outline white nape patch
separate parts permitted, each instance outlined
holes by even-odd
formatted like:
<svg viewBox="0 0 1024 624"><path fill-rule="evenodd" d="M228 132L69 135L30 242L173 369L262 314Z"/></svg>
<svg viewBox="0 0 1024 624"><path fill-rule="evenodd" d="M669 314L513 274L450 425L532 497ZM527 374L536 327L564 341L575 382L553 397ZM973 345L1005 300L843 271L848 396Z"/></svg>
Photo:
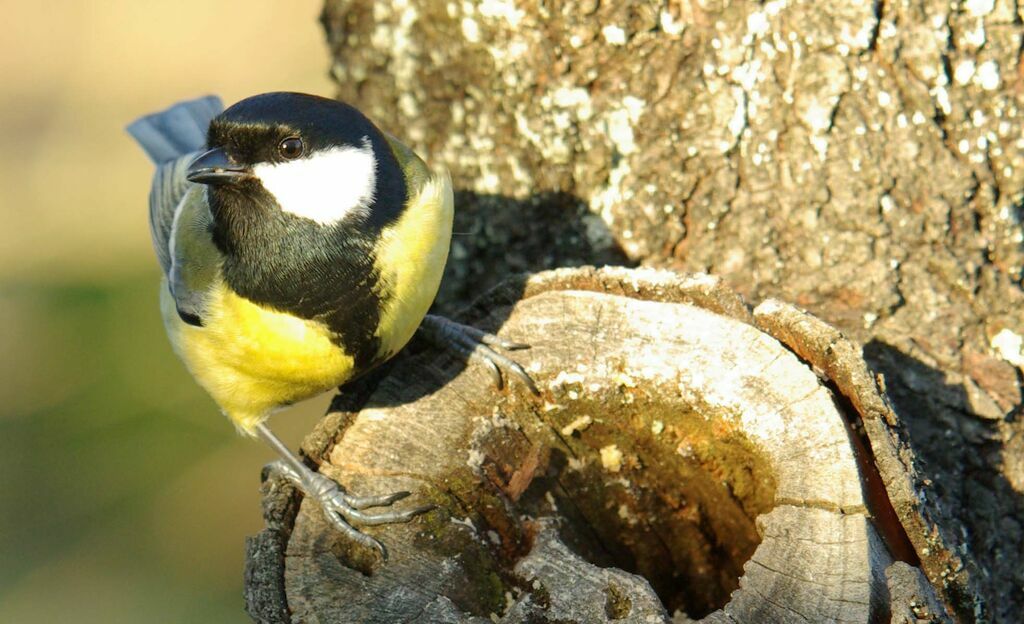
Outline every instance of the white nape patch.
<svg viewBox="0 0 1024 624"><path fill-rule="evenodd" d="M363 147L339 147L317 152L299 159L277 163L263 163L255 166L253 172L260 180L265 189L273 195L283 211L311 220L322 225L329 225L337 223L350 214L365 214L373 199L376 182L376 161L370 141L364 137Z"/></svg>

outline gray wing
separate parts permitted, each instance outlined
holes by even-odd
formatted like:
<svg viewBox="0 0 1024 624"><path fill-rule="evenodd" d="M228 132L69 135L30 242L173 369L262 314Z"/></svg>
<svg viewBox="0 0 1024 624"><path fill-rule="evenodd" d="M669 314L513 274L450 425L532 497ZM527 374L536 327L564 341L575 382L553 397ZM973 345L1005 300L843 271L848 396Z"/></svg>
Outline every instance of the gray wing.
<svg viewBox="0 0 1024 624"><path fill-rule="evenodd" d="M207 129L211 120L223 110L223 104L217 96L206 96L198 99L178 103L165 110L142 117L128 126L127 130L146 152L157 166L149 195L150 229L156 255L165 274L170 274L172 261L169 246L174 217L183 197L192 184L186 180L185 175L188 165L205 146Z"/></svg>
<svg viewBox="0 0 1024 624"><path fill-rule="evenodd" d="M208 296L219 280L221 261L221 254L212 240L212 218L206 201L204 189L198 185L192 185L183 198L176 213L169 246L171 252L169 273L167 277L168 286L180 318L187 323L194 325L202 325Z"/></svg>
<svg viewBox="0 0 1024 624"><path fill-rule="evenodd" d="M169 274L171 268L170 241L175 215L186 192L193 183L187 181L185 175L189 164L201 152L197 151L158 166L153 178L149 199L149 219L151 235L156 255L165 275Z"/></svg>

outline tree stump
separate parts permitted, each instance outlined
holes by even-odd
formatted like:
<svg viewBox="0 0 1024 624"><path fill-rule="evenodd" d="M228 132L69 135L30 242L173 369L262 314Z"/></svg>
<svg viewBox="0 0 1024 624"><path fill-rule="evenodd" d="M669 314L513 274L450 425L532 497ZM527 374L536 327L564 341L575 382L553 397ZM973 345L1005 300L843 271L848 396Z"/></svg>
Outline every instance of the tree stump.
<svg viewBox="0 0 1024 624"><path fill-rule="evenodd" d="M429 348L398 357L388 371L343 393L303 447L321 471L363 495L404 489L414 492L413 503L432 502L439 507L408 524L365 528L388 545L392 556L385 565L329 528L317 506L302 502L288 483L271 478L264 483L267 529L249 542L246 600L251 616L264 622L686 622L847 622L971 619L977 606L964 567L942 542L897 422L855 347L829 326L781 302L765 302L752 312L714 277L647 270L583 269L553 271L511 281L471 307L464 320L533 347L517 354L542 390L538 397L513 380L499 392L485 372Z"/></svg>
<svg viewBox="0 0 1024 624"><path fill-rule="evenodd" d="M338 94L452 174L457 193L456 232L438 303L455 311L509 274L569 266L633 263L717 275L751 302L774 298L796 303L859 342L872 369L884 374L890 398L932 483L928 496L941 501L943 541L978 563L977 581L993 621L1018 624L1024 611L1024 352L1024 140L1024 3L1007 1L889 0L639 0L631 2L496 0L466 2L325 0L323 17Z"/></svg>

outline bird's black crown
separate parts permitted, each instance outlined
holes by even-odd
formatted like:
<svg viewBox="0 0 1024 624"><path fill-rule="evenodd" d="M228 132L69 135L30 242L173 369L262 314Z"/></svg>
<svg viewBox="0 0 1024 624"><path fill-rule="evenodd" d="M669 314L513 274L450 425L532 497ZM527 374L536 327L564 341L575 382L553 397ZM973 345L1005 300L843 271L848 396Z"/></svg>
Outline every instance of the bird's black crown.
<svg viewBox="0 0 1024 624"><path fill-rule="evenodd" d="M372 143L375 153L388 152L382 133L371 121L357 109L345 103L323 97L291 92L273 92L249 97L228 108L211 121L208 133L208 147L222 147L239 164L252 164L281 161L282 157L278 148L282 141L290 137L298 137L302 139L306 153L342 146L361 147L367 139Z"/></svg>

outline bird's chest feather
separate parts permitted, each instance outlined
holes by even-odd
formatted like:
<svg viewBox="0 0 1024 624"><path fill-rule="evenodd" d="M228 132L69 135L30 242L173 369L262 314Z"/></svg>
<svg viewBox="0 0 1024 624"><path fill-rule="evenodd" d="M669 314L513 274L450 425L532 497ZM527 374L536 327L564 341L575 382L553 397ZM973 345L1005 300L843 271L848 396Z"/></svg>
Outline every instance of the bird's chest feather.
<svg viewBox="0 0 1024 624"><path fill-rule="evenodd" d="M383 293L379 324L375 334L379 340L380 359L391 357L406 344L422 321L437 293L449 251L453 217L453 200L450 179L445 174L431 179L412 200L396 223L382 231L376 252L375 262Z"/></svg>
<svg viewBox="0 0 1024 624"><path fill-rule="evenodd" d="M355 371L354 358L333 340L331 332L321 323L278 312L250 301L219 285L209 291L202 326L193 326L182 322L175 311L173 299L164 294L162 305L165 323L179 354L197 379L229 415L244 429L246 420L259 418L276 407L309 397L341 384L351 378Z"/></svg>

